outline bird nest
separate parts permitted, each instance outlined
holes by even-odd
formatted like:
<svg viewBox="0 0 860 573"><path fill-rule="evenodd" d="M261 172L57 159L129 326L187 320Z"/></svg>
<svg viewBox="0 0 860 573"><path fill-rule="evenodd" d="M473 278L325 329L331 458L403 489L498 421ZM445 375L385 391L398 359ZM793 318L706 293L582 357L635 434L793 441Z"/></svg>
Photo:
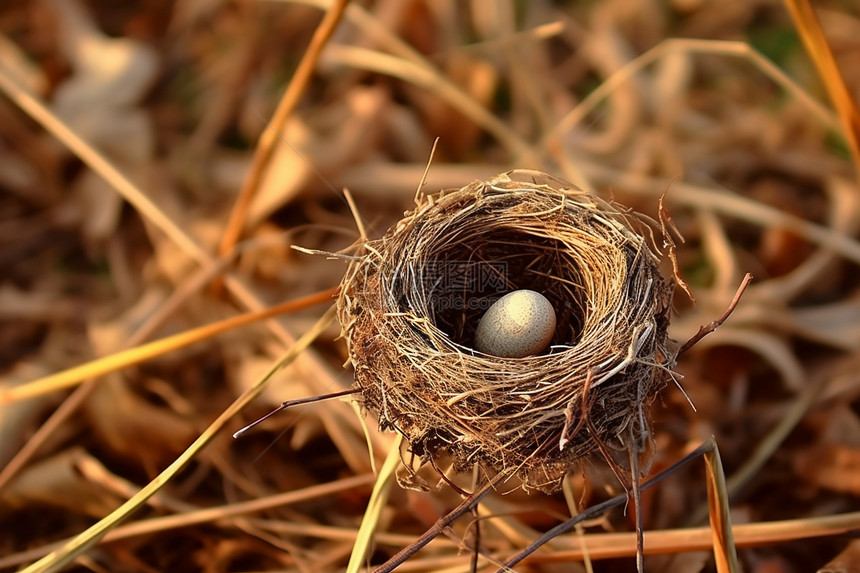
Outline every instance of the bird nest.
<svg viewBox="0 0 860 573"><path fill-rule="evenodd" d="M381 239L363 244L363 253L351 262L342 284L338 310L364 406L378 416L381 428L397 430L408 440L412 454L432 462L444 454L461 471L480 463L489 473L505 472L520 479L524 488L554 492L574 463L589 454L641 446L648 434L643 408L666 382L675 364L676 350L667 335L674 282L663 275L649 224L630 211L540 172L517 170L420 200L418 205ZM523 358L501 358L474 350L475 329L483 313L506 292L528 288L544 295L554 307L558 319L551 344L544 353Z"/></svg>

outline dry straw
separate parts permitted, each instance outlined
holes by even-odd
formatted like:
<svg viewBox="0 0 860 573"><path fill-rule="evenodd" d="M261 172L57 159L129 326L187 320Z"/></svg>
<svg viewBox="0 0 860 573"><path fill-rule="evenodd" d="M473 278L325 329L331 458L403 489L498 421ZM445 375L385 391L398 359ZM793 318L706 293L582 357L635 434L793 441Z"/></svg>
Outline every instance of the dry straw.
<svg viewBox="0 0 860 573"><path fill-rule="evenodd" d="M414 455L434 464L444 457L462 471L477 463L489 473L503 472L520 479L524 488L554 492L575 461L598 450L613 463L613 450L640 449L649 434L643 409L671 375L677 350L667 336L674 282L660 273L661 262L649 226L636 214L540 172L517 170L455 190L420 198L418 205L381 239L363 244L363 254L352 261L343 282L338 309L365 407L379 416L380 426L404 434ZM483 312L502 295L518 288L541 292L554 306L558 319L551 346L544 354L522 358L499 358L473 350L474 331Z"/></svg>

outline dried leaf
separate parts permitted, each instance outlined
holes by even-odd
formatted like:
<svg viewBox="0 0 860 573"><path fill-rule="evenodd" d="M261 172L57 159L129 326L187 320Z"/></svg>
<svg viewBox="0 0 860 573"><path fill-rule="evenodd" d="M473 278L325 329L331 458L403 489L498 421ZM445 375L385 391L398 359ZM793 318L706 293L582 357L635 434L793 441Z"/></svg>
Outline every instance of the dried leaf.
<svg viewBox="0 0 860 573"><path fill-rule="evenodd" d="M46 399L0 403L0 468L5 467L8 461L16 454L18 450L31 435L38 416L44 405ZM46 373L46 368L40 365L22 361L18 363L0 379L0 387L5 389L38 377Z"/></svg>
<svg viewBox="0 0 860 573"><path fill-rule="evenodd" d="M860 569L860 540L856 539L848 543L848 544L842 552L822 567L817 570L817 573L857 573Z"/></svg>
<svg viewBox="0 0 860 573"><path fill-rule="evenodd" d="M155 473L182 451L195 438L197 429L193 419L187 419L165 408L156 406L144 400L131 390L125 382L114 375L110 375L111 380L100 383L89 398L87 405L91 427L102 443L118 454L141 465L150 473Z"/></svg>
<svg viewBox="0 0 860 573"><path fill-rule="evenodd" d="M136 105L149 88L158 70L158 58L151 48L129 38L109 38L98 29L91 17L77 0L49 0L48 4L55 12L59 39L65 56L73 67L74 74L58 87L54 100L56 107L68 117L91 113L100 114L109 109L125 108Z"/></svg>
<svg viewBox="0 0 860 573"><path fill-rule="evenodd" d="M42 504L63 508L72 512L97 517L102 517L119 506L121 500L99 485L85 479L77 468L82 461L88 459L98 463L80 447L74 447L56 454L29 467L16 476L5 488L0 503L9 508L25 507L32 504Z"/></svg>
<svg viewBox="0 0 860 573"><path fill-rule="evenodd" d="M860 298L855 297L820 306L799 309L793 312L793 317L804 335L810 339L826 343L834 347L849 350L855 350L860 349Z"/></svg>
<svg viewBox="0 0 860 573"><path fill-rule="evenodd" d="M819 487L838 492L856 496L860 496L860 448L829 444L820 444L797 453L792 462L795 473L807 481Z"/></svg>

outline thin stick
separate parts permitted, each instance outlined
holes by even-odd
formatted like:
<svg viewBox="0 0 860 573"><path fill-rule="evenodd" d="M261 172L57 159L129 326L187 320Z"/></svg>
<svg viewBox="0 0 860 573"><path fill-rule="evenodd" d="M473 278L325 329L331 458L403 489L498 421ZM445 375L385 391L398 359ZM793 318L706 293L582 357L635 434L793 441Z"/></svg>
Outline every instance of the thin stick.
<svg viewBox="0 0 860 573"><path fill-rule="evenodd" d="M413 543L400 551L388 560L385 564L374 570L374 573L389 573L412 556L438 536L457 519L468 512L493 490L493 487L508 474L501 472L486 484L465 499L449 513L442 517Z"/></svg>
<svg viewBox="0 0 860 573"><path fill-rule="evenodd" d="M681 274L677 257L677 248L674 240L672 236L673 232L680 239L682 243L685 241L664 203L668 188L661 196L658 202L659 218L662 233L664 242L668 250L669 258L672 264L674 277L676 282L685 292L691 301L695 302L695 298L689 286Z"/></svg>
<svg viewBox="0 0 860 573"><path fill-rule="evenodd" d="M436 472L447 484L450 487L460 495L466 497L471 494L456 484L449 478L447 476L437 464L433 457L434 456L428 456L428 461L432 467Z"/></svg>
<svg viewBox="0 0 860 573"><path fill-rule="evenodd" d="M622 505L627 502L629 496L625 493L586 509L577 515L553 528L541 536L527 547L504 563L497 573L507 573L514 566L530 555L540 547L556 537L573 529L577 524L597 517L612 508ZM666 478L691 461L711 450L714 446L713 440L709 440L670 467L642 485L640 491L646 490Z"/></svg>
<svg viewBox="0 0 860 573"><path fill-rule="evenodd" d="M678 353L679 356L691 348L707 335L714 331L727 320L732 313L739 302L743 294L753 277L750 273L747 273L741 283L726 311L717 320L713 321L707 325L700 327L699 331L682 346Z"/></svg>
<svg viewBox="0 0 860 573"><path fill-rule="evenodd" d="M471 510L474 518L473 522L474 528L473 534L474 544L471 558L470 569L470 573L477 573L478 569L479 558L481 554L480 543L481 545L481 519L478 504L474 504ZM476 490L481 478L481 472L479 464L475 463L473 466L472 491Z"/></svg>
<svg viewBox="0 0 860 573"><path fill-rule="evenodd" d="M343 188L343 193L352 215L360 235L360 238L363 243L368 241L368 237L366 228L358 210L357 206L351 193L347 188Z"/></svg>
<svg viewBox="0 0 860 573"><path fill-rule="evenodd" d="M415 193L414 200L415 205L420 207L423 195L423 187L425 186L430 167L432 163L438 143L441 138L437 137L434 140L427 163Z"/></svg>
<svg viewBox="0 0 860 573"><path fill-rule="evenodd" d="M235 439L240 437L259 424L276 414L286 409L294 406L322 401L355 394L361 391L354 389L349 389L341 391L282 402L279 406L233 434L233 438Z"/></svg>
<svg viewBox="0 0 860 573"><path fill-rule="evenodd" d="M644 555L643 520L642 511L639 466L639 457L634 429L634 425L632 422L628 425L630 440L629 453L631 468L632 488L634 503L634 510L636 514L636 565L638 573L645 573L644 562Z"/></svg>
<svg viewBox="0 0 860 573"><path fill-rule="evenodd" d="M262 179L262 175L272 156L276 142L287 120L295 109L310 80L320 54L340 20L349 0L334 0L315 32L292 79L289 84L267 129L263 130L257 145L252 164L238 196L220 244L219 251L222 255L230 252L239 238L252 200Z"/></svg>

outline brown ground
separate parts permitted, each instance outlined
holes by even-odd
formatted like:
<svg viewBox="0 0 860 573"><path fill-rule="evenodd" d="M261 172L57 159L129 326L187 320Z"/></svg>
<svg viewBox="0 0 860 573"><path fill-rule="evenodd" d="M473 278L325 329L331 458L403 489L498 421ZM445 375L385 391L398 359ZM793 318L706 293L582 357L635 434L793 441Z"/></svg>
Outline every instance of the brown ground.
<svg viewBox="0 0 860 573"><path fill-rule="evenodd" d="M435 137L440 138L425 190L453 187L515 167L541 168L654 216L661 193L687 243L679 246L679 264L698 301L693 306L679 290L671 336L683 341L725 310L744 272L756 277L730 322L682 357L678 370L696 412L678 388L667 387L653 406L654 475L715 434L730 481L734 524L756 524L770 538L751 549L741 531L736 534L744 570L776 573L817 570L851 544L847 534L808 539L829 517L860 511L860 272L860 191L850 149L785 6L776 2L723 1L479 2L381 0L340 24L288 123L247 213L237 256L227 261L227 279L213 262L257 144L322 16L319 8L291 2L11 0L0 5L0 79L7 96L14 85L36 95L54 115L45 129L20 97L0 97L0 481L0 570L18 570L100 520L159 474L324 315L325 304L221 334L106 375L77 377L62 389L47 389L40 377L250 310L329 289L339 283L345 264L291 250L288 245L338 252L357 239L356 225L340 190L350 188L371 237L378 237L410 207ZM338 327L330 324L292 366L272 377L263 394L109 537L67 567L77 571L337 571L345 568L373 483L364 430L349 404L336 401L294 408L237 441L228 435L283 400L348 388L352 381ZM488 500L481 532L487 553L502 561L570 514L564 498L516 493ZM695 463L642 495L647 549L666 539L664 530L697 525L706 494L702 463ZM447 486L429 494L395 489L376 529L375 565L416 537L460 500ZM816 3L821 24L855 102L860 94L860 10L849 1ZM468 571L469 553L456 548L472 521L464 517L443 537L403 565L402 571ZM590 506L621 490L608 468L595 460L570 477L574 498ZM103 153L145 196L97 174L81 149L60 144L57 118ZM713 571L713 558L682 540L671 543L670 554L646 559L647 571ZM630 532L634 521L619 510L587 527L589 548L600 548L605 530ZM621 558L593 561L593 571L631 571L629 537ZM379 468L393 439L366 419ZM586 571L586 566L534 561L516 571ZM582 540L569 533L539 555L579 548ZM248 500L272 500L272 508L231 514L231 507ZM800 541L766 522L791 519ZM300 489L357 478L312 496ZM846 529L860 529L860 517L848 515ZM300 495L289 503L272 496L295 491Z"/></svg>

